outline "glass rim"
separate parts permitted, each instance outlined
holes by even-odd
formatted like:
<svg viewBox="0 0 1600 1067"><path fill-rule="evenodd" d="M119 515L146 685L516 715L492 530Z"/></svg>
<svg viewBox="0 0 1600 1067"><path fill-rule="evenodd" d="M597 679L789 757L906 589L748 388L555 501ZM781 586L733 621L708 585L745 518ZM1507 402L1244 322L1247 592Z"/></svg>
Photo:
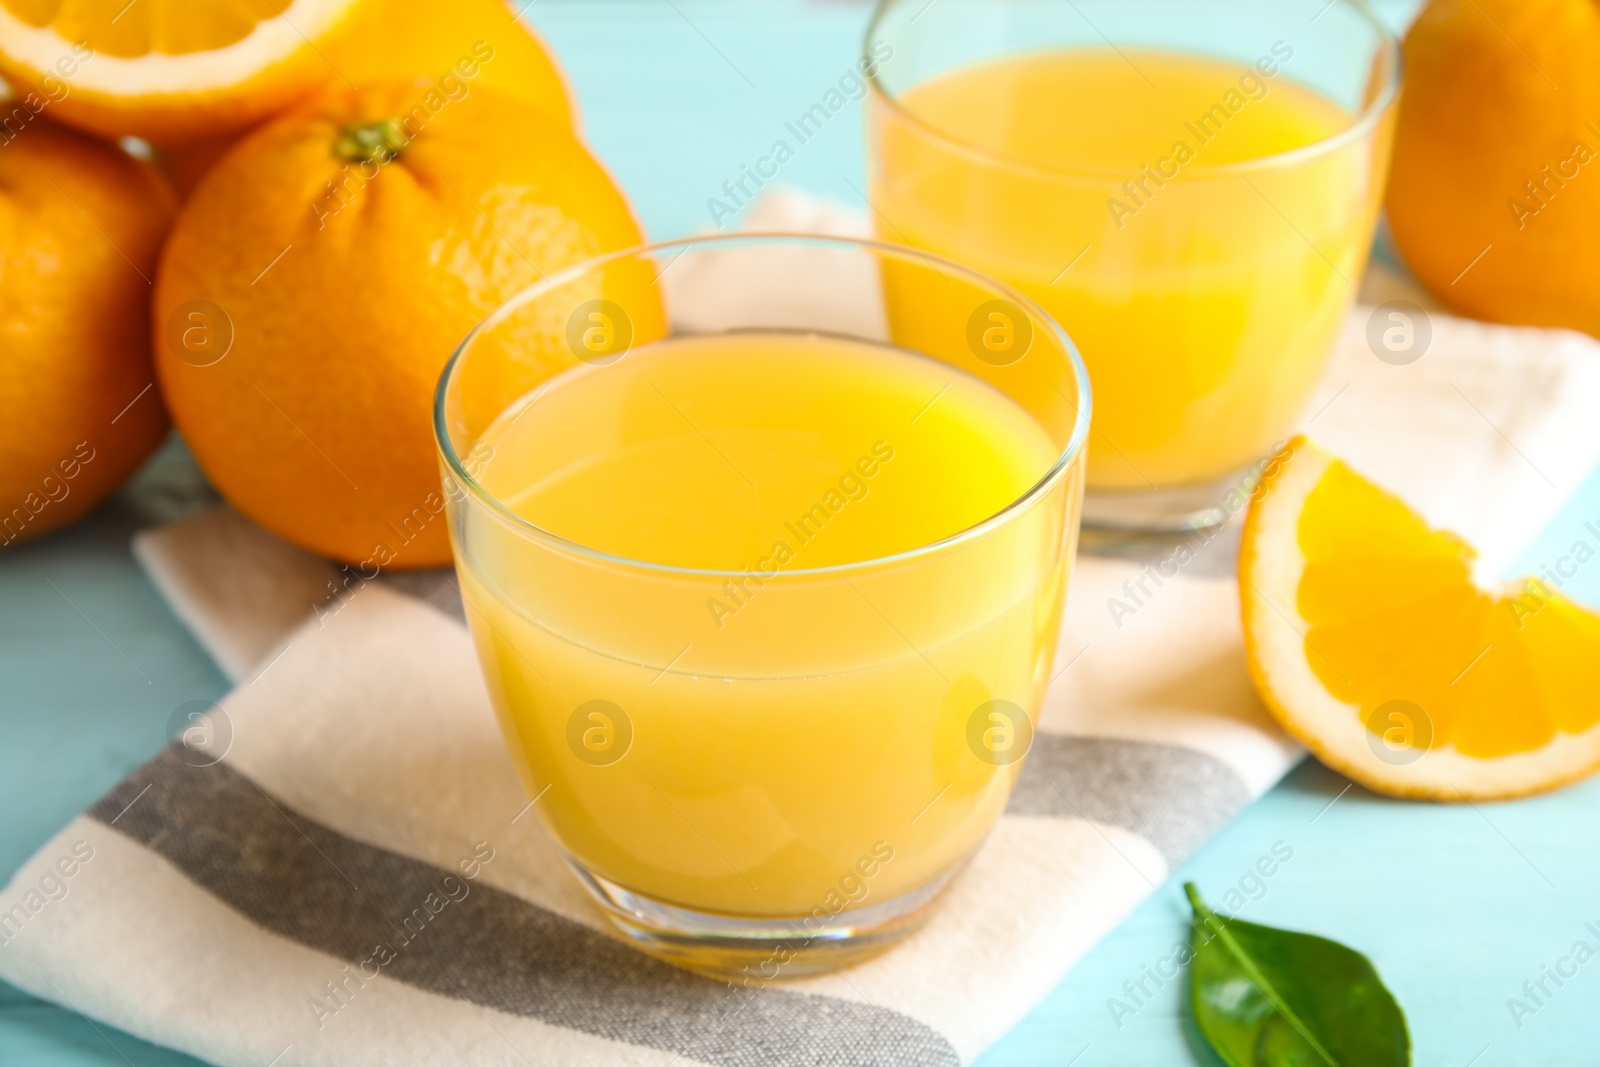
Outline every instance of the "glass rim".
<svg viewBox="0 0 1600 1067"><path fill-rule="evenodd" d="M1346 0L1376 32L1378 53L1388 58L1389 74L1380 92L1356 114L1355 122L1322 139L1292 149L1228 163L1196 164L1185 168L1190 177L1222 177L1292 166L1367 137L1398 98L1403 72L1403 53L1399 40L1365 0ZM869 95L879 99L904 120L951 149L990 164L999 164L1013 170L1059 179L1125 177L1138 169L1083 165L1055 165L988 149L963 139L920 116L882 82L880 63L865 76ZM891 9L915 0L877 0L861 49L862 60L872 59L871 46Z"/></svg>
<svg viewBox="0 0 1600 1067"><path fill-rule="evenodd" d="M530 302L610 262L679 249L680 256L698 247L789 243L868 251L921 261L937 271L952 271L1011 301L1045 326L1063 349L1078 395L1077 412L1068 441L1049 468L1031 485L996 512L950 535L896 553L821 567L783 569L776 577L833 576L897 564L940 552L995 530L1043 496L1082 456L1090 429L1092 395L1087 368L1074 342L1060 324L1036 302L1005 284L944 258L907 246L865 238L785 231L741 231L736 233L703 235L640 244L586 259L553 273L515 293L478 322L457 345L441 371L435 391L433 421L435 443L452 476L499 521L532 540L600 562L670 575L720 579L747 575L745 570L691 567L640 560L590 547L545 529L514 512L468 472L451 439L446 417L446 398L457 367L478 337Z"/></svg>

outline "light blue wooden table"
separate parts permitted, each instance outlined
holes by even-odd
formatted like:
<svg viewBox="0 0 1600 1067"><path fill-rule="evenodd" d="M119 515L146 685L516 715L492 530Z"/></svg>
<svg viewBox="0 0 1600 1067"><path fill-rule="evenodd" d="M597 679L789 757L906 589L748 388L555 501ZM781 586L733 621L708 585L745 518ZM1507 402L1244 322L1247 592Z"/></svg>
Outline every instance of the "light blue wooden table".
<svg viewBox="0 0 1600 1067"><path fill-rule="evenodd" d="M1418 1065L1593 1065L1600 1056L1600 963L1591 963L1518 1028L1505 1002L1586 934L1585 921L1600 920L1600 780L1515 804L1449 807L1383 801L1310 761L1224 831L1096 949L983 1061L984 1067L1211 1064L1217 1061L1196 1048L1177 981L1118 1029L1106 1004L1184 934L1187 911L1177 885L1191 878L1216 899L1279 840L1295 851L1243 917L1331 935L1369 953L1409 1014ZM220 696L226 682L159 599L128 554L131 532L203 503L208 493L181 447L174 445L93 519L45 540L0 552L0 879L14 869L53 832L166 742L167 718L183 702ZM706 200L771 143L785 119L806 109L850 64L868 11L864 4L538 0L528 14L558 50L577 88L590 141L628 192L651 235L662 238L711 226ZM0 1065L172 1067L195 1062L0 985ZM859 111L837 118L784 169L782 180L854 204L863 164ZM1600 477L1595 477L1522 561L1527 573L1565 553L1586 519L1600 520ZM1600 606L1600 566L1580 573L1575 595ZM1412 4L1395 0L1385 13L1401 22Z"/></svg>

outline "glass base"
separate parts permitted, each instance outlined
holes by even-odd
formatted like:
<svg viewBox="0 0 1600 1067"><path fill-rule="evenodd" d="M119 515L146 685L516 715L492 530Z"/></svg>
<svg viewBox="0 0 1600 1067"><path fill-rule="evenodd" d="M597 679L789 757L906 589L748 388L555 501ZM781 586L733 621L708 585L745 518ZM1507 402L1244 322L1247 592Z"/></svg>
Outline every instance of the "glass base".
<svg viewBox="0 0 1600 1067"><path fill-rule="evenodd" d="M735 916L686 909L640 894L596 875L568 857L568 863L605 911L608 917L640 950L670 963L711 976L755 985L806 977L858 964L886 950L917 930L931 913L939 895L960 867L911 892L878 904L846 910L827 917L770 918Z"/></svg>
<svg viewBox="0 0 1600 1067"><path fill-rule="evenodd" d="M1251 467L1211 482L1168 489L1116 491L1088 489L1085 493L1082 518L1083 528L1114 533L1166 533L1201 530L1223 525L1243 509L1258 481L1258 468Z"/></svg>

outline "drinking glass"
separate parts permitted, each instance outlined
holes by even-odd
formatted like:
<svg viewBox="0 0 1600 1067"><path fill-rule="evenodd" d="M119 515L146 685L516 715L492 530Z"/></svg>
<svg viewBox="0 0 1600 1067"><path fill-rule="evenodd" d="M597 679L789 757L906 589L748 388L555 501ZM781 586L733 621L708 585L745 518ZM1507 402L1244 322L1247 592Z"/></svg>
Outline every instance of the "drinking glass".
<svg viewBox="0 0 1600 1067"><path fill-rule="evenodd" d="M878 235L962 262L1029 295L1070 330L1090 370L1095 406L1084 525L1159 531L1210 525L1225 519L1230 491L1251 486L1250 468L1300 420L1354 296L1372 239L1388 162L1401 65L1395 39L1359 0L882 0L868 30L870 195ZM927 311L907 301L906 317ZM1306 122L1298 141L1287 131Z"/></svg>
<svg viewBox="0 0 1600 1067"><path fill-rule="evenodd" d="M643 950L712 974L795 977L851 962L907 934L1003 811L1031 740L1047 684L1076 544L1090 403L1087 373L1066 333L1028 297L960 266L899 245L804 235L734 235L681 240L604 255L558 273L513 297L468 334L442 373L434 418L461 591L487 684L512 755L546 829L610 919ZM513 509L498 426L522 420L570 428L549 437L549 464L566 470L639 443L651 420L676 418L648 387L629 393L612 410L563 410L576 375L620 374L634 361L695 341L766 343L775 332L850 353L926 360L942 380L986 383L1019 419L1032 420L1048 439L1035 481L1017 497L968 527L894 553L825 566L762 559L741 570L697 568L617 555L539 527ZM885 411L876 446L835 480L852 502L886 450L914 448L909 428L943 393L918 412ZM895 326L881 292L891 276L898 292L941 302L940 317ZM831 483L801 525L847 522ZM708 430L705 443L742 462L737 432ZM638 523L672 521L637 502ZM774 524L774 542L807 536ZM737 422L740 403L717 415Z"/></svg>

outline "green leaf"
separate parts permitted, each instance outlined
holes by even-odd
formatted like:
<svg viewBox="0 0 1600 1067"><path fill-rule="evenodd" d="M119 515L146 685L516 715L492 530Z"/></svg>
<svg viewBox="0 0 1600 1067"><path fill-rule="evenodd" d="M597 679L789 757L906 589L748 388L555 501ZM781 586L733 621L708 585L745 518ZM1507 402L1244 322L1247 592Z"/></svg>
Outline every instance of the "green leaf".
<svg viewBox="0 0 1600 1067"><path fill-rule="evenodd" d="M1325 938L1218 917L1206 906L1192 882L1183 887L1194 909L1191 970L1191 999L1195 1022L1214 1050L1231 1067L1404 1067L1410 1063L1409 1037L1403 1013L1366 956Z"/></svg>

